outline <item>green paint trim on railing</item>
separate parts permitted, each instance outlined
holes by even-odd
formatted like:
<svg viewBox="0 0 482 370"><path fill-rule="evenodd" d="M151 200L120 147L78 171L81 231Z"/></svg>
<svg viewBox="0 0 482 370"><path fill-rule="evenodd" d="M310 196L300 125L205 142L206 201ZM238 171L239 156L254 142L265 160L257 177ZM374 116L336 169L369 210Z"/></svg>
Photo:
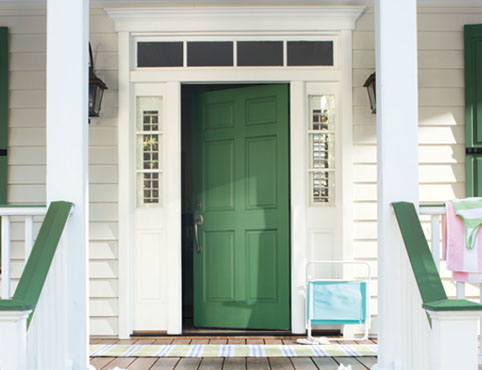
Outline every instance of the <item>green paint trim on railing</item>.
<svg viewBox="0 0 482 370"><path fill-rule="evenodd" d="M423 208L428 207L426 208L431 207L435 207L433 208L438 207L436 208L441 207L445 207L445 204L441 203L439 204L420 204L419 206Z"/></svg>
<svg viewBox="0 0 482 370"><path fill-rule="evenodd" d="M51 203L34 244L29 258L25 267L14 295L13 299L20 302L32 307L34 311L37 304L43 287L66 223L73 205L72 203L63 201L57 201ZM0 308L5 305L8 300L0 300ZM33 311L28 320L27 325L29 325L32 318Z"/></svg>
<svg viewBox="0 0 482 370"><path fill-rule="evenodd" d="M480 304L463 299L445 299L447 300L435 301L437 302L424 303L422 306L424 309L432 311L482 311L482 305Z"/></svg>
<svg viewBox="0 0 482 370"><path fill-rule="evenodd" d="M32 305L15 299L12 299L8 300L0 300L0 311L26 311L31 310L35 307Z"/></svg>
<svg viewBox="0 0 482 370"><path fill-rule="evenodd" d="M449 300L444 289L419 219L414 204L407 202L396 202L392 204L407 252L423 302L423 308L435 311L465 311L482 310L482 305L464 300Z"/></svg>
<svg viewBox="0 0 482 370"><path fill-rule="evenodd" d="M46 204L28 205L20 205L4 204L0 204L0 208L46 208Z"/></svg>

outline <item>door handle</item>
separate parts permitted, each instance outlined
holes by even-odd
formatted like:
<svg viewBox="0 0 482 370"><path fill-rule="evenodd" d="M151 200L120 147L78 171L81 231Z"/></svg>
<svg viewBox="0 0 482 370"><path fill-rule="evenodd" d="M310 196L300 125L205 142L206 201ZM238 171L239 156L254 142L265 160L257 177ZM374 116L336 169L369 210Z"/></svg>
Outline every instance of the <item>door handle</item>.
<svg viewBox="0 0 482 370"><path fill-rule="evenodd" d="M195 242L196 246L196 251L197 253L201 253L202 251L202 247L199 241L198 228L198 226L202 226L203 224L203 216L199 214L195 216L194 225Z"/></svg>

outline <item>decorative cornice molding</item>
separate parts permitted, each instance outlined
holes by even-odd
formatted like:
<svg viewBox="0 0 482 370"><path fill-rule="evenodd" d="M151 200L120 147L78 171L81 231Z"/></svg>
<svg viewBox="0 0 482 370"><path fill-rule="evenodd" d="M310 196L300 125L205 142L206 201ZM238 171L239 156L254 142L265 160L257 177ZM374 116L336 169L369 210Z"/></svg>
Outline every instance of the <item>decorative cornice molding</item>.
<svg viewBox="0 0 482 370"><path fill-rule="evenodd" d="M365 10L366 6L230 6L228 7L188 7L140 8L106 8L105 10L114 21L117 31L138 32L164 32L168 33L179 32L278 32L312 31L313 32L351 30L355 28L356 21Z"/></svg>

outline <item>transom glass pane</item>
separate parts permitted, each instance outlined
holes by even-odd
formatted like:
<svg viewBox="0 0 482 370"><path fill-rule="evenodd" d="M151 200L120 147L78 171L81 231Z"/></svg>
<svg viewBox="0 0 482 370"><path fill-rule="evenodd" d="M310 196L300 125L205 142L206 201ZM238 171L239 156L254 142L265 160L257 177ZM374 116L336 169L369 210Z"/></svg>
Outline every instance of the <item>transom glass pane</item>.
<svg viewBox="0 0 482 370"><path fill-rule="evenodd" d="M137 183L137 207L160 206L161 202L162 160L162 97L137 97L137 104L136 139L136 161Z"/></svg>
<svg viewBox="0 0 482 370"><path fill-rule="evenodd" d="M310 173L311 201L312 205L326 205L333 206L335 199L335 105L335 99L334 95L317 95L315 96L309 96L308 132L309 140Z"/></svg>

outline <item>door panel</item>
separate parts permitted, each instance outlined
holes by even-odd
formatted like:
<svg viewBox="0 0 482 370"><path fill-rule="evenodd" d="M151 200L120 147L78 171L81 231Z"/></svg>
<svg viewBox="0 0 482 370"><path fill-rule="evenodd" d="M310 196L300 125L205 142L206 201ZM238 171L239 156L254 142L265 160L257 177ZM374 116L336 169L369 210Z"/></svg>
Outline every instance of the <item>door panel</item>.
<svg viewBox="0 0 482 370"><path fill-rule="evenodd" d="M288 85L264 85L211 92L199 94L194 100L193 181L193 198L195 202L195 213L203 216L204 222L199 227L199 238L202 252L194 254L194 325L200 327L238 328L249 329L290 329L289 300L290 292L289 233L289 162Z"/></svg>

